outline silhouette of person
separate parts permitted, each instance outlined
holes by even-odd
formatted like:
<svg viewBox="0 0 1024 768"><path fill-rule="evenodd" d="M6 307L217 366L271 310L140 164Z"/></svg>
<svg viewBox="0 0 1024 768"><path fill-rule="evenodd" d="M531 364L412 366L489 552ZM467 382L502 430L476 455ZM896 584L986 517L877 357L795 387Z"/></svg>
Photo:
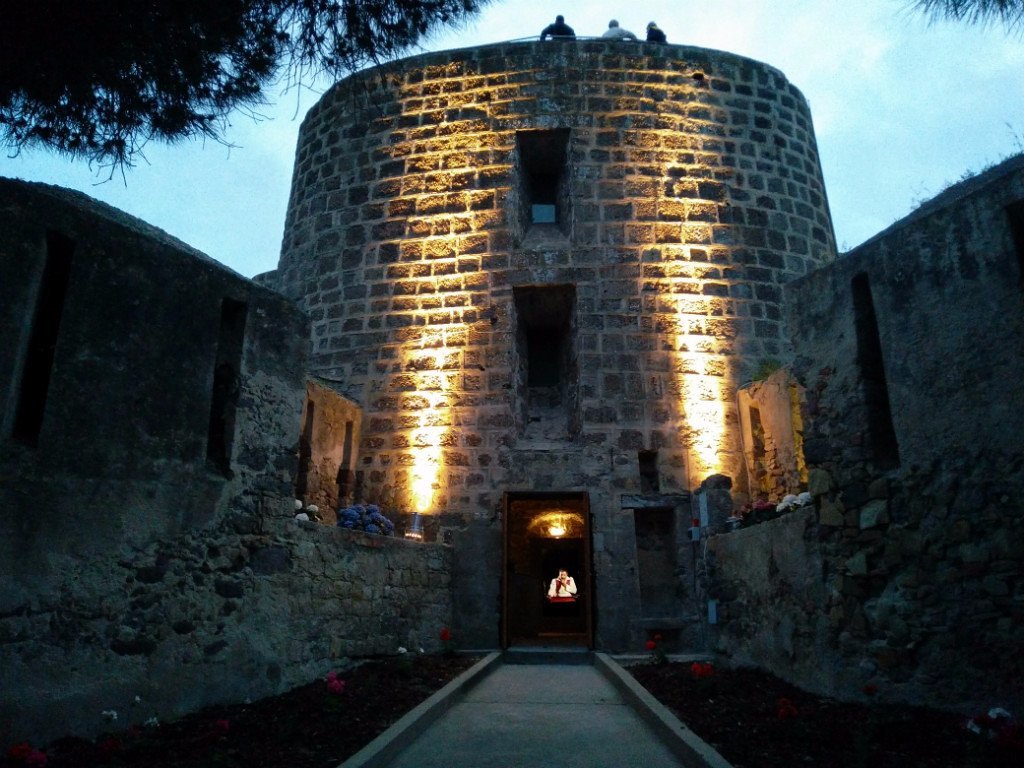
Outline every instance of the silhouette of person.
<svg viewBox="0 0 1024 768"><path fill-rule="evenodd" d="M565 24L563 15L557 15L555 22L545 27L540 36L540 40L545 41L549 36L555 39L575 39L576 36L573 28Z"/></svg>
<svg viewBox="0 0 1024 768"><path fill-rule="evenodd" d="M638 40L635 34L619 26L619 22L614 19L609 21L608 29L603 34L601 38L623 40Z"/></svg>
<svg viewBox="0 0 1024 768"><path fill-rule="evenodd" d="M657 25L653 20L647 26L647 34L646 39L648 42L667 43L667 39L665 34Z"/></svg>

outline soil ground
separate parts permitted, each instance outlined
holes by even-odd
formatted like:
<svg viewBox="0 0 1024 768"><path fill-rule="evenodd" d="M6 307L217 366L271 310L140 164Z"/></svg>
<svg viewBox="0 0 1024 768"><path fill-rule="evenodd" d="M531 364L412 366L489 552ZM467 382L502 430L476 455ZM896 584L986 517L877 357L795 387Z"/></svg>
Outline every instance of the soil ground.
<svg viewBox="0 0 1024 768"><path fill-rule="evenodd" d="M714 669L709 676L697 678L688 664L645 665L628 668L636 679L695 732L737 768L793 768L798 765L819 768L966 768L1004 768L1024 766L1024 742L1019 731L1008 743L999 743L967 731L964 716L934 710L881 703L845 703L807 693L763 672L746 669Z"/></svg>
<svg viewBox="0 0 1024 768"><path fill-rule="evenodd" d="M963 716L896 705L844 703L806 693L760 671L715 669L711 675L696 680L689 664L642 664L628 668L638 681L737 768L849 767L894 768L1018 768L1024 764L1024 742L1020 735L1004 745L967 732ZM369 661L339 675L346 683L341 693L331 692L325 680L318 680L285 693L247 704L212 707L169 723L106 734L95 740L63 738L45 747L47 768L334 768L407 712L475 662L477 658L422 655ZM32 765L25 747L6 744L0 762L3 768Z"/></svg>

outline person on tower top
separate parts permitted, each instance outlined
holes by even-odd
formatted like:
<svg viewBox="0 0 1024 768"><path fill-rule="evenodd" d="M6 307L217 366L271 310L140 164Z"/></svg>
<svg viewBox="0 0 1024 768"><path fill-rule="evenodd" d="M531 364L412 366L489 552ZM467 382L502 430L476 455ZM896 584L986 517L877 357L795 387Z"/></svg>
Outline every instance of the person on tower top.
<svg viewBox="0 0 1024 768"><path fill-rule="evenodd" d="M636 41L638 39L635 34L630 31L620 27L617 20L613 19L609 21L608 29L603 33L602 37L607 39L628 40Z"/></svg>
<svg viewBox="0 0 1024 768"><path fill-rule="evenodd" d="M653 20L647 26L647 34L646 39L648 42L663 43L667 43L667 39L665 33L657 25Z"/></svg>
<svg viewBox="0 0 1024 768"><path fill-rule="evenodd" d="M540 36L540 40L545 41L549 36L555 39L569 39L574 40L576 37L574 29L566 24L562 15L557 15L555 22L545 27Z"/></svg>

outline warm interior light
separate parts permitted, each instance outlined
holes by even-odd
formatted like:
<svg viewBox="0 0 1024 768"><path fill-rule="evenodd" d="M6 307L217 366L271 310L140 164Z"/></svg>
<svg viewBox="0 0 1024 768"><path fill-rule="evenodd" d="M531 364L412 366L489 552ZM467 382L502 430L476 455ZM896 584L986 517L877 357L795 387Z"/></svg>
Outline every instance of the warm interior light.
<svg viewBox="0 0 1024 768"><path fill-rule="evenodd" d="M532 536L558 538L566 537L573 538L579 538L584 528L583 516L579 513L562 507L548 511L536 513L528 525L528 530Z"/></svg>

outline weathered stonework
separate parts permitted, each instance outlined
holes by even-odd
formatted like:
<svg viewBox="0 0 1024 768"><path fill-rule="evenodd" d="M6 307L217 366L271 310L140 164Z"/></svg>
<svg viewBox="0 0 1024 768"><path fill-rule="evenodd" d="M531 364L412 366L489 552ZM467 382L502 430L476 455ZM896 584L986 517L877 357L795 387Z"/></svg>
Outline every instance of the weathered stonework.
<svg viewBox="0 0 1024 768"><path fill-rule="evenodd" d="M218 702L233 702L275 694L341 667L351 658L397 653L397 648L439 650L438 632L451 622L451 548L418 543L279 518L254 521L245 514L232 514L219 526L170 538L123 554L119 559L100 557L77 560L25 602L0 616L3 699L0 716L21 737L44 740L69 733L92 735L104 728L102 710L119 711L122 721L137 724L154 715L165 720Z"/></svg>
<svg viewBox="0 0 1024 768"><path fill-rule="evenodd" d="M782 284L834 259L834 240L810 118L803 96L772 67L734 55L695 48L581 41L573 45L518 43L423 55L353 76L335 86L309 113L301 131L282 254L276 275L263 277L307 310L312 321L312 371L333 380L365 410L360 462L365 499L394 510L438 513L471 580L455 580L460 625L480 646L497 644L502 496L508 491L587 491L594 518L598 642L605 648L637 645L638 594L633 517L618 498L641 490L637 453L655 452L661 493L683 493L717 471L732 477L741 493L746 479L737 425L736 389L765 359L789 356L782 320ZM566 338L556 407L528 383L528 335L557 321ZM553 224L532 222L530 204L542 184L549 184ZM678 614L699 612L690 594ZM682 535L690 520L682 512L674 529ZM690 548L678 544L680 563Z"/></svg>
<svg viewBox="0 0 1024 768"><path fill-rule="evenodd" d="M357 489L356 462L362 422L362 410L350 400L337 394L327 382L311 380L306 383L306 396L302 414L299 441L299 462L296 481L296 497L306 505L316 505L321 522L332 525L337 521L337 510L353 502Z"/></svg>
<svg viewBox="0 0 1024 768"><path fill-rule="evenodd" d="M94 735L106 726L100 712L113 708L128 722L178 715L208 704L271 694L311 679L355 656L394 653L399 646L437 648L437 631L451 622L451 553L445 548L292 522L294 481L308 339L307 318L281 296L250 282L158 230L75 192L0 179L0 508L0 721L11 738L38 741L71 733ZM63 274L63 295L52 287Z"/></svg>
<svg viewBox="0 0 1024 768"><path fill-rule="evenodd" d="M1024 704L1021 650L1024 646L1024 490L1019 415L1024 409L1021 296L1024 235L1024 159L1017 158L956 186L834 264L787 286L786 295L799 375L807 389L805 412L807 456L817 508L711 540L713 591L724 604L717 647L736 658L768 667L812 689L854 697L870 681L888 698L977 711L996 705L1018 712ZM872 360L864 315L873 314L879 359ZM888 399L873 398L867 383L883 371ZM871 313L853 296L866 285L870 290ZM891 416L891 431L878 418L887 411Z"/></svg>
<svg viewBox="0 0 1024 768"><path fill-rule="evenodd" d="M730 54L685 47L583 41L500 45L416 57L354 76L331 89L303 124L280 267L249 282L146 224L66 190L0 181L0 532L0 718L26 739L100 730L102 709L165 717L217 701L274 693L354 657L436 645L439 627L451 625L461 647L492 648L507 643L511 583L525 584L523 615L540 619L539 574L514 559L536 544L522 518L514 553L503 530L513 508L556 507L586 533L577 558L589 629L574 636L604 650L638 650L656 632L667 650L715 649L737 661L763 666L812 690L852 697L873 682L884 698L967 709L1022 708L1024 625L1024 470L1016 424L1023 409L1024 161L1018 158L954 188L837 262L807 105L777 69ZM330 524L335 508L352 500L380 503L388 514L423 511L428 545L292 521L295 482ZM737 501L805 488L815 506L720 536ZM778 361L786 371L746 387L757 372ZM64 272L66 294L54 290L51 260Z"/></svg>

